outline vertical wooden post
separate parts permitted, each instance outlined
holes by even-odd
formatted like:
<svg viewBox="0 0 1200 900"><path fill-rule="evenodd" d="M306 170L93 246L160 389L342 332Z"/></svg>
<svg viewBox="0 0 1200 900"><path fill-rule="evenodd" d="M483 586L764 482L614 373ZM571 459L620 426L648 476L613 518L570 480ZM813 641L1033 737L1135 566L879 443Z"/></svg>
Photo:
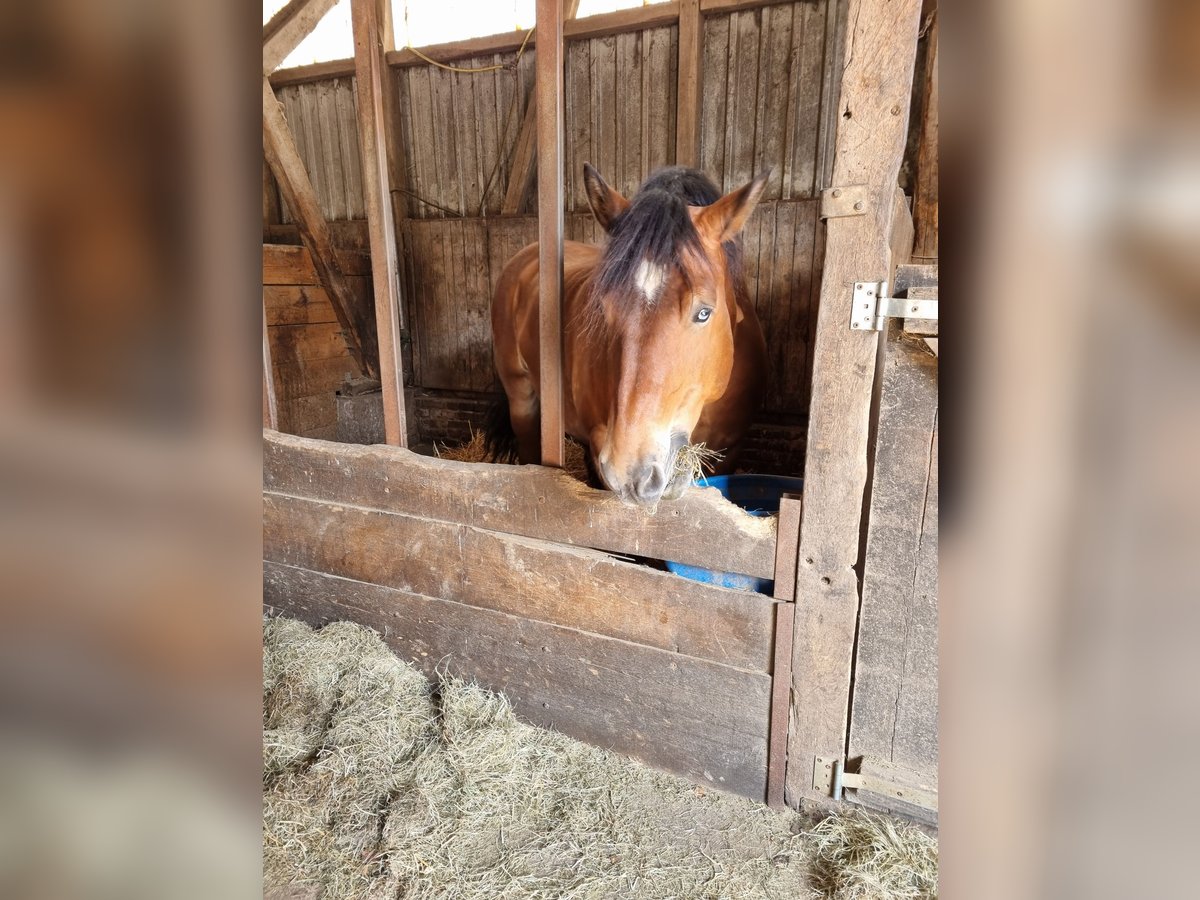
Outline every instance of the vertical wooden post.
<svg viewBox="0 0 1200 900"><path fill-rule="evenodd" d="M855 568L859 556L867 467L870 410L879 334L850 329L850 307L854 282L888 278L895 187L905 144L921 0L849 0L832 186L866 185L865 214L829 219L817 325L800 544L796 580L796 615L792 681L793 701L786 776L788 801L796 806L801 798L828 799L812 782L816 757L845 758L850 696L850 676L861 590Z"/></svg>
<svg viewBox="0 0 1200 900"><path fill-rule="evenodd" d="M400 292L395 231L386 153L385 112L383 80L391 76L386 64L380 22L390 20L380 7L389 0L352 0L352 19L354 36L359 138L364 195L368 222L384 414L385 439L388 444L407 447L407 427L404 402L400 333Z"/></svg>
<svg viewBox="0 0 1200 900"><path fill-rule="evenodd" d="M263 306L263 353L262 357L263 377L263 428L269 428L273 431L279 431L279 404L275 397L275 371L271 364L271 339L267 329L267 307L264 301Z"/></svg>
<svg viewBox="0 0 1200 900"><path fill-rule="evenodd" d="M563 0L536 0L536 78L538 170L540 416L542 461L544 465L560 467L564 464L561 307L563 270L564 200L563 159L564 108L563 103Z"/></svg>
<svg viewBox="0 0 1200 900"><path fill-rule="evenodd" d="M702 78L703 48L703 22L700 9L700 0L681 0L679 18L677 115L677 129L675 153L675 164L692 167L698 166L700 157L699 137L700 97Z"/></svg>
<svg viewBox="0 0 1200 900"><path fill-rule="evenodd" d="M771 808L780 809L785 806L785 790L786 758L791 690L791 662L793 650L795 611L795 567L801 519L801 497L785 493L781 499L777 525L774 597L778 602L775 608L775 624L768 750L768 765L766 801Z"/></svg>
<svg viewBox="0 0 1200 900"><path fill-rule="evenodd" d="M376 336L370 320L370 312L350 288L340 268L331 233L279 103L268 80L263 77L263 147L265 156L278 184L282 198L292 215L304 245L309 252L321 284L326 290L339 323L344 332L348 349L362 373L372 376L376 374Z"/></svg>

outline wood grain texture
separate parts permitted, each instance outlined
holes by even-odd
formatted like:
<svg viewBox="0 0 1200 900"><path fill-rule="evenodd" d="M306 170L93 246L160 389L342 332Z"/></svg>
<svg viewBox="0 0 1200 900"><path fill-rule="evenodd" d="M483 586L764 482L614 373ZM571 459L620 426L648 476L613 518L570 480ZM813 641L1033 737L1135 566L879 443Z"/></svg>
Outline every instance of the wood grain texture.
<svg viewBox="0 0 1200 900"><path fill-rule="evenodd" d="M938 254L938 61L938 19L935 15L928 39L926 75L922 91L923 109L915 177L913 216L916 233L913 257L936 258Z"/></svg>
<svg viewBox="0 0 1200 900"><path fill-rule="evenodd" d="M332 7L336 4L337 0L292 0L274 15L264 28L263 59L263 75L270 75L313 29Z"/></svg>
<svg viewBox="0 0 1200 900"><path fill-rule="evenodd" d="M776 600L773 651L771 707L769 729L767 790L766 803L773 808L780 809L786 807L786 760L790 712L791 684L791 659L793 651L795 615L795 561L799 538L802 503L800 495L785 493L781 499L777 526L776 575L773 594Z"/></svg>
<svg viewBox="0 0 1200 900"><path fill-rule="evenodd" d="M938 360L919 339L904 334L897 323L892 323L885 347L855 673L850 736L850 756L874 756L935 778L938 759L937 460Z"/></svg>
<svg viewBox="0 0 1200 900"><path fill-rule="evenodd" d="M919 0L850 0L839 104L840 115L833 172L834 184L867 184L870 194L867 215L832 219L827 222L824 269L814 353L812 399L808 437L803 518L797 578L797 636L793 660L793 711L789 742L787 783L789 802L822 798L811 786L815 756L842 757L847 738L851 662L859 604L859 587L856 573L866 480L869 419L878 337L847 328L852 285L857 280L888 278L895 186L903 149L915 54Z"/></svg>
<svg viewBox="0 0 1200 900"><path fill-rule="evenodd" d="M434 520L269 493L264 494L264 559L569 627L766 674L772 667L773 603L764 596L714 587L613 558L600 552Z"/></svg>
<svg viewBox="0 0 1200 900"><path fill-rule="evenodd" d="M548 623L274 563L264 563L264 605L316 625L348 619L373 627L402 658L419 666L430 678L447 671L506 694L522 719L634 757L661 769L758 800L764 793L769 677Z"/></svg>
<svg viewBox="0 0 1200 900"><path fill-rule="evenodd" d="M608 492L596 491L565 474L538 467L457 463L418 455L396 448L378 446L332 445L281 434L264 436L264 486L272 492L429 518L583 547L687 563L768 578L774 574L775 519L753 517L722 498L714 489L691 488L679 500L661 504L653 513L621 502Z"/></svg>
<svg viewBox="0 0 1200 900"><path fill-rule="evenodd" d="M676 137L675 152L677 164L694 167L699 164L699 141L701 110L703 50L703 33L699 0L683 0L680 6Z"/></svg>
<svg viewBox="0 0 1200 900"><path fill-rule="evenodd" d="M563 0L537 0L536 33L539 38L536 65L538 176L539 311L539 373L540 451L543 465L561 467L565 461L562 362L563 355L562 312L564 216L563 155L564 135Z"/></svg>
<svg viewBox="0 0 1200 900"><path fill-rule="evenodd" d="M401 356L401 317L403 308L387 152L389 137L384 89L389 75L384 59L384 39L380 30L380 19L390 23L390 14L380 6L391 0L352 0L352 21L355 49L359 146L362 157L361 169L370 240L378 359L378 375L382 387L386 443L407 447L408 430L404 404L403 363Z"/></svg>
<svg viewBox="0 0 1200 900"><path fill-rule="evenodd" d="M263 427L274 430L278 430L278 405L274 382L274 369L271 357L266 308L264 303L262 342L262 358L263 404Z"/></svg>
<svg viewBox="0 0 1200 900"><path fill-rule="evenodd" d="M296 219L303 243L309 252L320 282L330 297L339 321L345 331L351 353L363 374L375 375L378 369L378 355L374 325L370 312L352 292L339 265L329 228L321 210L280 106L267 80L263 78L263 118L264 152L284 198Z"/></svg>

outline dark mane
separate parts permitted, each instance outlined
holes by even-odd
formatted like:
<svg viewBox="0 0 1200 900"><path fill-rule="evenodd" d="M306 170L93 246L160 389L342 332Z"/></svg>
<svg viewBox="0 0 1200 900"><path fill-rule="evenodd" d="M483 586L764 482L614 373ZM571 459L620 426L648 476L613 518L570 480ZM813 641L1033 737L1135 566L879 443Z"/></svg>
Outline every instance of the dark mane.
<svg viewBox="0 0 1200 900"><path fill-rule="evenodd" d="M591 294L593 305L603 296L615 297L621 302L645 302L635 288L637 270L643 262L685 274L679 262L686 255L702 256L700 237L691 220L687 207L710 205L722 196L715 184L699 170L679 166L658 169L641 184L626 210L614 219L610 227L608 244L594 273ZM736 283L740 285L740 249L736 241L724 244L728 265Z"/></svg>

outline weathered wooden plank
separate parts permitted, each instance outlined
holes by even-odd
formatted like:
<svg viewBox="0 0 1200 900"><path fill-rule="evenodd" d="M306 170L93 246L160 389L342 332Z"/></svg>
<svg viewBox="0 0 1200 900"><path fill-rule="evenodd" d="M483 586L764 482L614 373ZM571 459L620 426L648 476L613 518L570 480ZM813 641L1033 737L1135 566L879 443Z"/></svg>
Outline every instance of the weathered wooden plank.
<svg viewBox="0 0 1200 900"><path fill-rule="evenodd" d="M289 286L267 285L263 290L265 313L268 326L336 323L336 317L326 294L320 286Z"/></svg>
<svg viewBox="0 0 1200 900"><path fill-rule="evenodd" d="M292 0L274 15L264 28L263 61L263 75L270 75L316 26L331 8L336 4L337 0Z"/></svg>
<svg viewBox="0 0 1200 900"><path fill-rule="evenodd" d="M331 234L278 102L268 81L263 78L263 118L264 152L279 185L281 193L296 219L304 245L308 250L322 285L330 296L339 320L346 332L352 355L364 374L374 375L378 368L378 354L373 322L347 284L333 247Z"/></svg>
<svg viewBox="0 0 1200 900"><path fill-rule="evenodd" d="M779 112L788 112L794 109L792 93L793 73L792 32L794 5L782 5L764 8L762 12L761 49L759 58L758 101L755 128L754 173L771 173L763 195L763 199L777 199L783 196L785 128L781 127Z"/></svg>
<svg viewBox="0 0 1200 900"><path fill-rule="evenodd" d="M702 26L699 0L683 0L680 5L678 75L676 129L676 159L678 164L695 167L700 163L699 150L702 66L704 55Z"/></svg>
<svg viewBox="0 0 1200 900"><path fill-rule="evenodd" d="M333 101L338 125L339 143L348 219L364 219L366 215L363 182L358 141L356 111L354 95L355 86L352 79L338 79Z"/></svg>
<svg viewBox="0 0 1200 900"><path fill-rule="evenodd" d="M464 525L268 493L264 493L264 559L393 588L518 615L758 672L770 672L774 611L771 599L760 595L717 588L607 556L601 552L484 530Z"/></svg>
<svg viewBox="0 0 1200 900"><path fill-rule="evenodd" d="M893 323L885 346L857 650L850 736L850 755L872 755L919 772L936 773L937 763L937 424L938 408L937 359L920 340L906 335Z"/></svg>
<svg viewBox="0 0 1200 900"><path fill-rule="evenodd" d="M928 39L925 80L922 91L923 109L915 177L913 216L916 233L913 257L936 258L938 254L938 81L938 20L935 15Z"/></svg>
<svg viewBox="0 0 1200 900"><path fill-rule="evenodd" d="M678 18L679 2L664 2L567 21L564 25L564 41L575 42L606 35L675 24ZM450 42L419 48L423 56L444 63L459 61L493 54L517 51L524 43L527 47L535 47L536 37L525 30ZM279 87L354 74L353 59L343 59L309 65L277 70L271 74L272 86ZM407 48L387 53L387 62L392 67L428 67L428 61Z"/></svg>
<svg viewBox="0 0 1200 900"><path fill-rule="evenodd" d="M659 167L676 163L677 115L679 81L677 56L678 52L678 31L672 28L656 28L643 33L642 111L641 128L643 174L648 175ZM691 166L698 165L699 128L697 120Z"/></svg>
<svg viewBox="0 0 1200 900"><path fill-rule="evenodd" d="M623 173L632 193L647 173L643 170L641 125L642 121L642 32L634 32L615 35L616 68L615 133L618 170Z"/></svg>
<svg viewBox="0 0 1200 900"><path fill-rule="evenodd" d="M541 460L545 465L562 467L565 457L563 422L562 354L562 300L564 223L563 160L564 120L562 0L538 0L536 10L536 32L540 37L536 59L536 83L538 150L539 293L539 391Z"/></svg>
<svg viewBox="0 0 1200 900"><path fill-rule="evenodd" d="M790 717L791 661L794 638L795 604L795 560L798 547L802 497L795 494L784 494L780 501L775 562L776 570L774 597L780 602L776 605L772 673L772 687L768 753L768 771L766 801L771 807L779 809L785 807L786 751Z"/></svg>
<svg viewBox="0 0 1200 900"><path fill-rule="evenodd" d="M755 799L762 799L765 785L767 717L770 677L555 625L272 563L264 564L264 602L268 607L318 625L347 618L374 628L401 657L416 664L431 678L444 670L506 694L518 715L527 721L639 759L652 766Z"/></svg>
<svg viewBox="0 0 1200 900"><path fill-rule="evenodd" d="M274 492L454 522L577 546L676 561L767 578L774 577L775 519L753 517L722 498L715 489L690 488L679 500L661 504L654 512L620 502L611 493L594 490L565 474L538 467L456 463L380 446L328 445L277 435L264 437L264 486Z"/></svg>
<svg viewBox="0 0 1200 900"><path fill-rule="evenodd" d="M726 155L724 171L724 190L728 191L747 183L755 177L754 162L758 100L759 55L761 44L761 11L752 10L734 13L730 18L729 75L726 128Z"/></svg>
<svg viewBox="0 0 1200 900"><path fill-rule="evenodd" d="M309 252L303 245L263 244L263 283L275 285L319 285L318 275ZM368 255L354 251L336 251L338 266L347 277L370 275L370 261Z"/></svg>
<svg viewBox="0 0 1200 900"><path fill-rule="evenodd" d="M386 153L387 139L383 80L390 75L384 62L384 39L380 30L380 19L390 22L389 13L381 10L381 5L391 0L352 0L352 16L355 50L359 146L362 158L361 172L370 238L376 331L378 339L378 374L382 387L386 442L398 446L407 446L408 432L404 405L403 364L401 357L401 308L398 255Z"/></svg>
<svg viewBox="0 0 1200 900"><path fill-rule="evenodd" d="M823 68L829 51L825 21L829 6L828 2L798 4L794 9L795 24L793 30L792 53L793 62L791 78L793 86L791 92L793 106L789 109L788 156L785 160L785 177L782 189L787 196L798 198L817 197L819 143L822 135L821 122L823 103L833 103L832 98L822 96L820 88Z"/></svg>
<svg viewBox="0 0 1200 900"><path fill-rule="evenodd" d="M348 354L338 357L310 360L300 360L293 356L282 355L277 330L272 328L272 347L277 397L281 404L287 400L326 393L332 394L347 377L360 375L352 359ZM281 427L282 432L288 430Z"/></svg>
<svg viewBox="0 0 1200 900"><path fill-rule="evenodd" d="M278 430L278 405L274 382L273 368L269 342L266 309L264 304L262 343L263 418L263 427L274 430Z"/></svg>
<svg viewBox="0 0 1200 900"><path fill-rule="evenodd" d="M316 437L328 433L331 428L336 431L337 417L334 391L330 390L319 394L283 400L280 404L280 413L281 431L303 437Z"/></svg>
<svg viewBox="0 0 1200 900"><path fill-rule="evenodd" d="M310 325L282 325L269 328L269 334L272 341L272 348L277 358L277 365L287 359L299 358L302 364L323 359L347 357L347 347L341 327L337 322Z"/></svg>
<svg viewBox="0 0 1200 900"><path fill-rule="evenodd" d="M594 161L592 137L591 98L591 75L590 44L584 41L569 44L566 49L567 60L564 78L566 145L568 159L565 164L566 192L566 202L570 210L589 210L583 179L583 164Z"/></svg>
<svg viewBox="0 0 1200 900"><path fill-rule="evenodd" d="M533 179L534 167L536 160L536 104L534 94L531 90L515 145L512 164L502 206L502 213L516 213L520 211ZM564 21L573 19L577 12L580 0L563 0L562 14Z"/></svg>
<svg viewBox="0 0 1200 900"><path fill-rule="evenodd" d="M705 97L701 113L701 141L700 150L701 168L723 187L726 152L725 142L729 69L730 20L728 16L716 16L704 20L703 57L703 78Z"/></svg>
<svg viewBox="0 0 1200 900"><path fill-rule="evenodd" d="M829 219L814 358L812 400L808 437L800 560L797 578L798 614L793 666L793 719L789 742L787 783L789 802L823 797L811 784L816 756L842 757L847 735L851 664L859 602L856 572L867 469L867 443L877 337L846 328L854 281L888 278L894 190L904 146L920 0L850 0L840 99L834 184L867 184L869 193L866 215Z"/></svg>

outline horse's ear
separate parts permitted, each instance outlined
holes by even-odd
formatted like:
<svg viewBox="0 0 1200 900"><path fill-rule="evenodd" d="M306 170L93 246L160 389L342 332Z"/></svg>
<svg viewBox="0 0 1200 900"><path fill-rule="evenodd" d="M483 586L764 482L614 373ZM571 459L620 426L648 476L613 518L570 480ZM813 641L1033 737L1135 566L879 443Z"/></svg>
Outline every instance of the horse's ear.
<svg viewBox="0 0 1200 900"><path fill-rule="evenodd" d="M588 201L599 224L608 232L614 219L628 207L629 203L621 194L612 189L589 163L584 163L584 180Z"/></svg>
<svg viewBox="0 0 1200 900"><path fill-rule="evenodd" d="M769 170L748 184L727 194L709 206L693 208L693 215L696 228L703 235L718 244L731 240L738 234L757 205L771 172Z"/></svg>

